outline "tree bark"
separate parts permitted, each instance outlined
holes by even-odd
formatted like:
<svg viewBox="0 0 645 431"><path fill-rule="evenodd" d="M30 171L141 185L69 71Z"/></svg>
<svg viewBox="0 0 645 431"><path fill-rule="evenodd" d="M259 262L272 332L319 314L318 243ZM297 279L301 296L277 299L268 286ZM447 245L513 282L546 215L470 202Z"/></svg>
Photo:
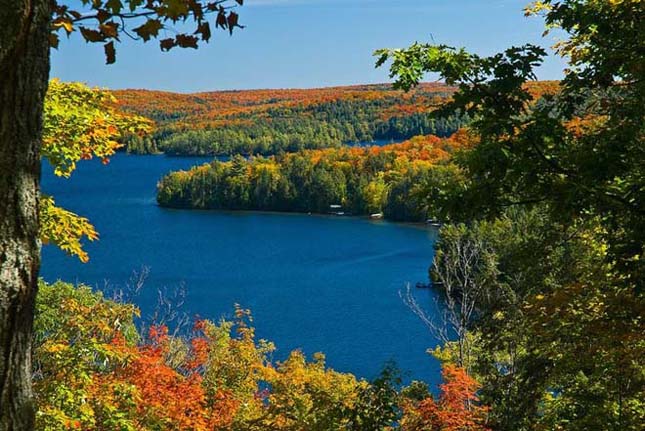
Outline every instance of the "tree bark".
<svg viewBox="0 0 645 431"><path fill-rule="evenodd" d="M50 6L48 0L0 0L0 382L0 431L33 430L35 409L31 385L31 348L35 298L40 260L40 245L38 237L38 205L40 170L40 147L44 98L49 76L49 39Z"/></svg>

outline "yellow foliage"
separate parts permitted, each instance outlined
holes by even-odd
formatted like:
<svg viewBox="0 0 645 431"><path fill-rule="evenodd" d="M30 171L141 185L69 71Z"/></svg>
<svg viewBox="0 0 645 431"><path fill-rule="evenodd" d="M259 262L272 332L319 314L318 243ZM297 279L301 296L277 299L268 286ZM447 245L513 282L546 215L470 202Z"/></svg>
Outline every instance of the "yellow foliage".
<svg viewBox="0 0 645 431"><path fill-rule="evenodd" d="M57 176L69 177L75 168L77 161L99 157L105 164L121 145L117 141L126 133L136 133L141 134L149 132L152 126L151 121L142 117L124 114L117 110L116 100L108 91L93 89L79 83L63 83L56 79L50 82L45 101L44 119L42 143L42 155L49 161ZM96 240L98 235L91 223L86 219L62 208L55 207L53 197L41 196L40 203L40 236L43 243L56 245L68 254L76 256L83 262L87 262L89 257L82 247L81 239L84 237L91 241Z"/></svg>
<svg viewBox="0 0 645 431"><path fill-rule="evenodd" d="M84 237L91 241L98 239L98 234L89 220L76 214L56 206L52 197L43 195L40 199L40 235L41 239L44 244L55 244L62 250L71 255L77 256L82 262L87 262L89 257L82 247L81 239Z"/></svg>

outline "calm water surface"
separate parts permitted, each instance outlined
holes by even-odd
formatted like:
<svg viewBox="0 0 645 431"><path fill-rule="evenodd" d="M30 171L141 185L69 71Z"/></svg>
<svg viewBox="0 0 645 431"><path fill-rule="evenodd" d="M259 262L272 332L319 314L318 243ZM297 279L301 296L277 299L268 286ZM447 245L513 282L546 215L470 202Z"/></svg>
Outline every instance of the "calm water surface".
<svg viewBox="0 0 645 431"><path fill-rule="evenodd" d="M434 232L425 228L363 219L289 214L241 213L162 209L155 204L155 187L159 177L172 170L185 169L208 160L203 158L174 158L162 156L132 156L117 154L106 167L97 161L81 162L70 180L55 178L48 166L43 166L43 192L54 195L58 204L89 218L100 233L100 240L85 246L92 260L85 265L50 246L44 248L41 274L48 281L59 279L102 287L107 283L114 286L123 286L142 265L151 269L144 290L137 300L144 313L151 313L157 288L173 289L183 285L187 292L185 310L191 314L213 319L231 316L235 302L253 311L258 336L274 341L278 348L275 358L284 358L289 351L298 348L309 355L322 350L333 368L368 378L374 377L386 361L394 360L407 375L406 380L419 379L435 384L439 378L438 365L424 350L437 344L420 322L401 302L398 293L406 284L427 281L427 268L433 253ZM416 289L419 300L431 304L430 291Z"/></svg>

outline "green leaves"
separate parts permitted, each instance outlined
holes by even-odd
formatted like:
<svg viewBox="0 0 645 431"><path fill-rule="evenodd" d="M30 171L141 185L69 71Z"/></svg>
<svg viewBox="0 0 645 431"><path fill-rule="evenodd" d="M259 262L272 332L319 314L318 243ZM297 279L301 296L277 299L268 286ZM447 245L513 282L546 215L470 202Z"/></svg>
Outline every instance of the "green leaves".
<svg viewBox="0 0 645 431"><path fill-rule="evenodd" d="M469 54L462 48L458 49L444 45L433 45L415 43L406 49L383 49L375 51L374 54L377 58L376 67L380 67L390 60L392 61L390 69L390 78L396 77L395 87L408 91L419 83L426 73L432 72L440 74L447 84L452 85L464 78L472 63L477 57Z"/></svg>
<svg viewBox="0 0 645 431"><path fill-rule="evenodd" d="M548 29L561 28L567 36L554 47L569 62L563 81L549 91L536 88L534 71L546 55L544 49L533 45L516 46L489 57L462 55L447 47L413 44L409 49L377 51L379 66L392 59L391 73L401 88L415 86L428 71L460 87L453 100L435 115L460 109L473 119L469 129L480 142L457 159L467 178L467 187L460 195L464 208L459 216L467 220L471 231L478 229L477 219L504 219L518 209L540 215L529 223L525 217L514 218L493 248L500 257L498 282L478 307L477 336L483 342L475 368L483 379L482 397L491 402L492 429L603 429L640 430L645 416L643 366L635 357L643 357L642 313L645 284L645 167L643 105L645 94L643 67L645 7L638 0L585 1L573 0L537 2L528 12L544 15Z"/></svg>

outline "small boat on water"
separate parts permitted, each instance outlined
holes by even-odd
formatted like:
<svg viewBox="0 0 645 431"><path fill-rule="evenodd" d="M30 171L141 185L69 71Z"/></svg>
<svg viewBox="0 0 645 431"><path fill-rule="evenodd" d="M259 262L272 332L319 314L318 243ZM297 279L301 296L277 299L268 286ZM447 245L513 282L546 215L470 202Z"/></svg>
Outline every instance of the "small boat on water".
<svg viewBox="0 0 645 431"><path fill-rule="evenodd" d="M370 214L370 218L373 219L381 219L383 218L383 214L381 213L373 213L375 214Z"/></svg>

